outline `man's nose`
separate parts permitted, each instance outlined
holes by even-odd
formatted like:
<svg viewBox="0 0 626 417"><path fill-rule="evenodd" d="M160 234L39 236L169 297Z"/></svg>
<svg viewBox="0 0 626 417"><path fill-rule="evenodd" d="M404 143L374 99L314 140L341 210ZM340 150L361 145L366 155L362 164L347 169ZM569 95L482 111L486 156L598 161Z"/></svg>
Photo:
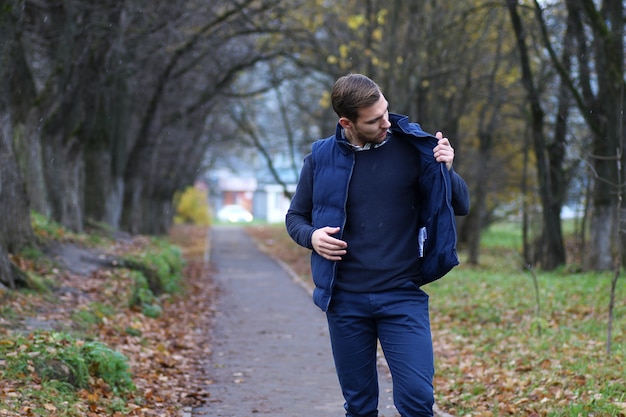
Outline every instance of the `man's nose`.
<svg viewBox="0 0 626 417"><path fill-rule="evenodd" d="M381 127L384 129L387 129L391 127L391 124L388 118L389 117L387 117L383 119L383 123Z"/></svg>

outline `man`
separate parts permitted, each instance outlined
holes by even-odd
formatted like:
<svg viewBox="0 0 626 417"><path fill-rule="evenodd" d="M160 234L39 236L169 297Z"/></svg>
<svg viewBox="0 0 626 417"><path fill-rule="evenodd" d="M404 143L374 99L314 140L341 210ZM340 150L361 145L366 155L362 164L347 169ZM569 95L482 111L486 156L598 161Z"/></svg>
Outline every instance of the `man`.
<svg viewBox="0 0 626 417"><path fill-rule="evenodd" d="M313 298L315 303L326 312L334 360L344 398L347 417L374 417L378 415L378 382L376 366L377 339L379 341L392 374L394 403L402 417L432 416L434 363L428 308L428 296L420 287L441 277L457 264L455 215L466 215L469 209L468 186L453 169L454 149L439 131L434 138L405 117L389 113L387 101L376 83L364 75L350 74L337 79L332 92L332 105L339 118L335 135L314 143L310 154L305 157L298 185L286 217L286 228L295 242L312 250L311 266L315 288Z"/></svg>

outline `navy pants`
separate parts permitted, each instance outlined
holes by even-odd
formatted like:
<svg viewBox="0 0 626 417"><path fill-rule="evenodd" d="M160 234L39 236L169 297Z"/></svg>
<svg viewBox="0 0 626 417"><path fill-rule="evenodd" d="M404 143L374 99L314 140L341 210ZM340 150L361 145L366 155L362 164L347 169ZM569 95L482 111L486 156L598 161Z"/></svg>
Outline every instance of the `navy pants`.
<svg viewBox="0 0 626 417"><path fill-rule="evenodd" d="M409 282L395 289L378 293L358 293L335 290L327 313L332 349L339 381L345 400L346 417L376 417L378 413L378 403L379 393L376 358L377 350L377 340L379 340L392 375L394 404L402 417L433 416L434 395L433 390L434 362L428 307L428 295L413 283Z"/></svg>

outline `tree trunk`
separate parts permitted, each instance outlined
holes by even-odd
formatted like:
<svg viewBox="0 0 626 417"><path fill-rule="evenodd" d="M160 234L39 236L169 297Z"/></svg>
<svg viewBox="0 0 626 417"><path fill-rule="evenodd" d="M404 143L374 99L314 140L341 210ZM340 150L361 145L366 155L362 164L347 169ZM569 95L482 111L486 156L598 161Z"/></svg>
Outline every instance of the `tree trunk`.
<svg viewBox="0 0 626 417"><path fill-rule="evenodd" d="M70 230L77 232L83 231L83 200L82 191L84 185L82 151L74 139L73 144L64 146L64 140L58 135L47 135L47 140L43 143L44 171L47 185L52 218Z"/></svg>
<svg viewBox="0 0 626 417"><path fill-rule="evenodd" d="M124 168L128 155L126 150L129 132L129 120L130 107L128 91L125 80L116 78L114 82L101 92L100 106L95 110L96 114L95 128L85 139L85 218L105 223L115 229L119 228L121 219L124 194Z"/></svg>
<svg viewBox="0 0 626 417"><path fill-rule="evenodd" d="M625 182L617 176L622 175L619 171L616 159L622 157L621 165L626 163L623 147L626 142L625 130L626 120L623 116L626 103L624 73L624 24L623 20L624 6L622 0L609 0L602 3L603 10L597 10L593 0L579 0L580 7L584 12L594 34L594 47L597 81L597 97L585 110L593 115L590 124L594 132L592 161L598 180L592 196L593 206L591 225L591 243L589 253L589 265L595 270L608 270L612 268L611 254L616 255L610 246L615 240L608 241L608 236L619 239L614 233L623 232L622 225L615 223L614 211L617 206L617 186Z"/></svg>
<svg viewBox="0 0 626 417"><path fill-rule="evenodd" d="M30 208L26 192L15 154L13 143L12 91L11 82L16 69L14 57L16 45L15 26L11 5L0 10L0 63L0 246L6 252L16 252L31 244L34 240L30 219ZM6 258L3 251L0 258ZM8 259L2 259L4 265Z"/></svg>
<svg viewBox="0 0 626 417"><path fill-rule="evenodd" d="M552 195L552 191L555 186L560 186L564 184L552 184L557 178L552 178L546 153L546 141L544 135L544 112L540 103L539 94L534 82L528 50L526 43L525 30L517 10L518 5L516 0L506 0L509 10L514 31L516 35L522 73L522 82L527 92L529 101L531 130L535 155L540 197L542 206L542 231L540 239L536 242L538 251L535 259L544 269L552 270L565 263L565 252L562 235L560 215L560 202L557 196Z"/></svg>
<svg viewBox="0 0 626 417"><path fill-rule="evenodd" d="M132 110L128 76L128 57L127 46L124 42L128 22L124 8L120 6L118 1L106 0L106 6L92 15L96 20L105 22L109 29L95 32L91 35L98 40L91 50L92 57L82 68L86 75L81 97L84 109L84 122L79 135L84 146L85 176L85 184L83 192L85 219L103 222L116 230L120 224L124 188L123 177L124 167L128 157L129 127ZM106 74L101 68L107 68Z"/></svg>
<svg viewBox="0 0 626 417"><path fill-rule="evenodd" d="M41 138L37 130L39 123L38 117L34 109L23 122L18 121L14 128L14 144L16 154L25 185L32 210L33 210L45 216L51 215L51 209L49 204L43 166L43 155L41 143Z"/></svg>
<svg viewBox="0 0 626 417"><path fill-rule="evenodd" d="M13 145L32 209L44 215L50 214L46 199L46 191L42 166L42 158L40 142L40 136L36 129L40 126L40 116L37 109L34 105L37 93L34 80L27 61L23 37L23 28L16 24L13 28L13 42L11 42L10 57L12 64L9 86L13 128ZM12 13L17 14L23 13L23 9L15 8ZM22 20L22 16L14 18Z"/></svg>
<svg viewBox="0 0 626 417"><path fill-rule="evenodd" d="M481 232L483 228L483 220L486 215L486 200L488 192L489 177L492 171L488 168L491 158L493 136L491 132L486 131L484 132L479 132L480 147L478 157L481 163L476 165L477 169L475 176L477 182L472 192L472 208L466 219L465 227L469 254L468 263L475 265L479 265L480 242Z"/></svg>
<svg viewBox="0 0 626 417"><path fill-rule="evenodd" d="M615 215L615 208L611 206L604 206L594 205L590 225L591 230L593 231L590 235L588 247L590 248L586 261L591 268L595 270L611 270L613 259L615 255L612 247L612 243L615 235L614 221Z"/></svg>
<svg viewBox="0 0 626 417"><path fill-rule="evenodd" d="M173 215L172 199L165 196L159 198L146 191L147 185L142 179L135 179L126 189L124 202L125 206L124 215L124 222L129 228L124 230L134 234L138 233L154 235L165 235L169 229Z"/></svg>
<svg viewBox="0 0 626 417"><path fill-rule="evenodd" d="M11 118L7 111L0 111L0 286L11 288L25 286L25 276L11 262L8 256L8 252L16 253L35 242L31 226L30 211L26 192L20 174L18 165L13 150L11 134ZM1 108L8 110L8 106L1 97L0 100ZM2 88L0 88L0 95L2 95Z"/></svg>
<svg viewBox="0 0 626 417"><path fill-rule="evenodd" d="M588 162L592 165L595 178L593 182L590 239L592 244L587 253L586 263L589 268L597 270L608 270L612 268L612 245L609 236L620 229L621 225L615 223L617 217L614 211L617 206L617 185L625 182L618 177L617 158L622 157L622 164L626 163L626 157L623 152L625 120L623 116L625 102L624 93L624 24L623 20L624 4L622 0L604 0L599 11L594 0L566 0L568 14L568 30L573 29L571 38L576 40L578 48L577 54L578 59L577 80L573 79L566 66L559 62L546 30L539 1L535 0L538 19L542 25L544 42L552 60L563 81L568 87L577 105L591 132L592 140L591 152L588 156ZM593 35L590 40L589 32Z"/></svg>
<svg viewBox="0 0 626 417"><path fill-rule="evenodd" d="M10 252L16 252L31 244L34 239L30 221L30 209L25 189L14 154L12 143L10 115L6 112L0 112L0 245Z"/></svg>
<svg viewBox="0 0 626 417"><path fill-rule="evenodd" d="M144 185L144 181L140 178L135 178L131 180L126 179L125 182L122 217L122 221L121 226L123 230L136 235L142 228L142 194Z"/></svg>
<svg viewBox="0 0 626 417"><path fill-rule="evenodd" d="M0 78L0 286L14 288L23 283L24 275L16 268L12 264L9 258L9 252L17 252L35 241L30 222L30 208L14 150L13 141L13 119L12 102L14 90L11 85L16 69L15 51L17 43L13 10L14 4L4 5L0 13Z"/></svg>
<svg viewBox="0 0 626 417"><path fill-rule="evenodd" d="M12 266L8 254L2 245L0 243L0 291L6 288L13 289L16 287L15 278L13 275Z"/></svg>
<svg viewBox="0 0 626 417"><path fill-rule="evenodd" d="M472 164L474 171L472 176L475 180L475 184L472 190L472 208L465 220L463 237L467 238L469 256L468 262L475 265L479 265L480 243L481 234L488 216L487 209L487 200L490 189L491 178L493 174L492 163L492 158L494 143L494 135L498 134L498 125L501 119L501 110L508 97L501 94L497 80L500 68L504 62L502 40L497 43L494 53L493 65L486 80L487 88L487 95L486 100L488 104L484 105L478 113L477 122L478 129L477 133L479 142L477 159L481 164Z"/></svg>
<svg viewBox="0 0 626 417"><path fill-rule="evenodd" d="M85 161L85 215L86 219L98 222L102 222L115 229L119 227L122 209L124 186L123 178L120 176L115 176L111 171L115 155L105 149L98 149L90 148L86 150Z"/></svg>

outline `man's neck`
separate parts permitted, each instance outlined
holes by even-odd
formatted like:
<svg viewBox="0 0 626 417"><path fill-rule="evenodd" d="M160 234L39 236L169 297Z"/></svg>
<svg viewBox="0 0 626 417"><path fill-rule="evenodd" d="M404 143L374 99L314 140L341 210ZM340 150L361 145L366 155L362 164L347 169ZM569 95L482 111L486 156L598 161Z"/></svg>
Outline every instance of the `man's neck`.
<svg viewBox="0 0 626 417"><path fill-rule="evenodd" d="M349 143L355 146L359 147L363 147L365 144L366 143L361 143L355 139L354 138L351 132L346 129L344 129L343 128L344 136Z"/></svg>

